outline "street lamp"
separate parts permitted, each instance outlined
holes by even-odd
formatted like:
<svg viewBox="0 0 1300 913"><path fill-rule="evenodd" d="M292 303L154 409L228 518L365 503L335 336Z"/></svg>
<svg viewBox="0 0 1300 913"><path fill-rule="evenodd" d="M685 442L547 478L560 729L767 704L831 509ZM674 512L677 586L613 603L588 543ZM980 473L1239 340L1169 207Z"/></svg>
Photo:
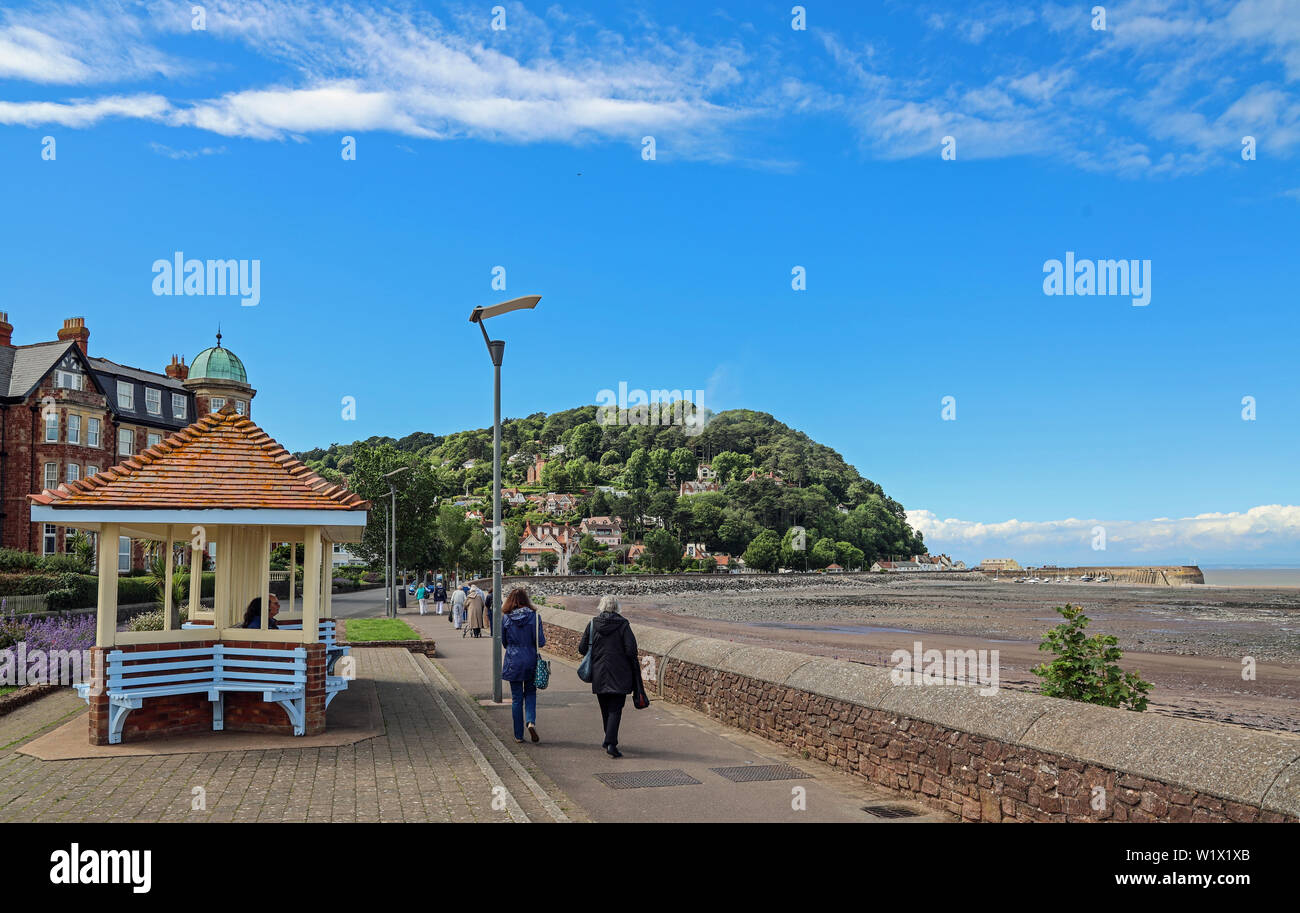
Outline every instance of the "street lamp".
<svg viewBox="0 0 1300 913"><path fill-rule="evenodd" d="M390 518L391 540L391 550L390 554L391 568L391 580L389 596L389 609L388 616L396 618L397 612L397 590L396 531L396 489L393 477L410 470L409 465L385 474L384 477L388 482L390 488L391 502Z"/></svg>
<svg viewBox="0 0 1300 913"><path fill-rule="evenodd" d="M470 321L479 325L494 367L493 523L492 532L493 574L493 622L492 626L493 700L499 704L503 699L501 678L502 660L502 606L503 602L502 581L502 558L503 536L501 512L501 370L505 341L489 339L483 320L516 310L534 308L540 300L541 295L530 295L517 298L488 307L476 307L470 315Z"/></svg>

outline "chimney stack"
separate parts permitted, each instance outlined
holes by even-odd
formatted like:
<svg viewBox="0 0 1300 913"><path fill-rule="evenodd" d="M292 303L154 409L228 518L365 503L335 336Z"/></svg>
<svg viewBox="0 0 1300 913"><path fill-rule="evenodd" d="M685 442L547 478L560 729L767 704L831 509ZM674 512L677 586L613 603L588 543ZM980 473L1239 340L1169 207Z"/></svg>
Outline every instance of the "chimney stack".
<svg viewBox="0 0 1300 913"><path fill-rule="evenodd" d="M65 319L63 327L57 334L60 341L75 340L84 354L88 355L88 340L90 333L85 326L85 319L81 317Z"/></svg>
<svg viewBox="0 0 1300 913"><path fill-rule="evenodd" d="M12 347L12 336L13 326L9 323L7 312L0 312L0 345Z"/></svg>
<svg viewBox="0 0 1300 913"><path fill-rule="evenodd" d="M166 375L171 378L183 381L187 379L189 369L182 356L179 360L177 356L173 355L170 364L166 366L165 371Z"/></svg>

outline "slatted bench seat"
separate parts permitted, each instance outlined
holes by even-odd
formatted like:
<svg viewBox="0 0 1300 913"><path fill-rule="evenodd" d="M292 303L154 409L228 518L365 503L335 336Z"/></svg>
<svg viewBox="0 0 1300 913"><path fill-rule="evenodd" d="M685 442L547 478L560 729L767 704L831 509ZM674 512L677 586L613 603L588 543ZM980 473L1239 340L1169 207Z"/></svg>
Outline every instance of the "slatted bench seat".
<svg viewBox="0 0 1300 913"><path fill-rule="evenodd" d="M332 674L339 657L350 655L350 646L340 646L337 642L337 624L332 618L318 621L318 640L325 644L327 653L327 675ZM180 626L184 629L194 629L212 626L206 623L202 624L190 622L185 622ZM301 630L302 623L288 623L278 626L282 630Z"/></svg>
<svg viewBox="0 0 1300 913"><path fill-rule="evenodd" d="M131 710L140 708L145 698L200 693L213 703L213 731L224 729L224 694L234 692L261 693L263 701L278 703L284 708L293 726L294 736L305 733L306 650L300 646L291 650L248 648L217 644L209 647L135 652L116 650L108 653L105 687L109 702L109 744L120 744L125 720ZM79 696L89 701L93 682L76 685Z"/></svg>

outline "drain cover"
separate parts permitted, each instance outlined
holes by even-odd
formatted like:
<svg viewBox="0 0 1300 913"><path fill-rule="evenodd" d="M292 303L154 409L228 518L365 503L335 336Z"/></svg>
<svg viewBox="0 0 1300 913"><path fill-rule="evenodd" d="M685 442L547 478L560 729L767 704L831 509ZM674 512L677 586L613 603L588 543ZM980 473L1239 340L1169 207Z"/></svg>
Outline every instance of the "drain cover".
<svg viewBox="0 0 1300 913"><path fill-rule="evenodd" d="M863 806L863 810L876 817L891 819L914 817L921 815L919 811L903 806L875 805Z"/></svg>
<svg viewBox="0 0 1300 913"><path fill-rule="evenodd" d="M749 765L715 768L710 770L736 783L760 781L767 781L811 778L806 773L792 766L783 764L775 765Z"/></svg>
<svg viewBox="0 0 1300 913"><path fill-rule="evenodd" d="M668 770L634 771L613 773L599 773L594 776L608 787L616 789L629 789L651 787L664 787L688 785L700 785L700 781L680 769L670 769Z"/></svg>

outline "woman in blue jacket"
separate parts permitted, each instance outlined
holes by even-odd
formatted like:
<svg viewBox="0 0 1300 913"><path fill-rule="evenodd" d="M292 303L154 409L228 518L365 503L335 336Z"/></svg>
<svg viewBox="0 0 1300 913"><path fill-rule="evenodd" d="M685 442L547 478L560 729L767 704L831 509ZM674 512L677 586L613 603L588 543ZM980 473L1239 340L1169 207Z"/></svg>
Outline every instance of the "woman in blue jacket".
<svg viewBox="0 0 1300 913"><path fill-rule="evenodd" d="M520 587L511 592L502 608L503 614L502 641L504 652L502 667L502 679L510 683L515 742L523 742L525 726L533 743L540 741L536 728L536 694L535 677L539 646L546 643L539 619L529 600L526 589Z"/></svg>

